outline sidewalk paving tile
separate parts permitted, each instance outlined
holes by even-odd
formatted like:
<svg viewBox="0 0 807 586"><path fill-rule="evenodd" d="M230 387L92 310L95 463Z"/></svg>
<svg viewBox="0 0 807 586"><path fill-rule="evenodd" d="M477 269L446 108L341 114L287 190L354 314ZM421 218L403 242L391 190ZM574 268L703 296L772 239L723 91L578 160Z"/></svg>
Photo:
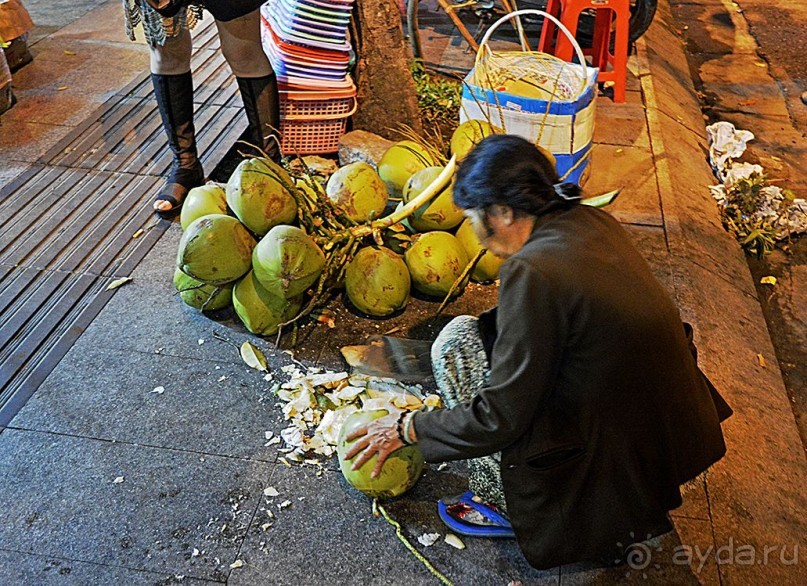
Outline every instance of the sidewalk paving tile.
<svg viewBox="0 0 807 586"><path fill-rule="evenodd" d="M287 426L270 390L272 383L264 381L259 373L242 364L230 364L151 353L114 350L83 337L10 423L13 427L223 455L250 458L271 462L275 460L278 446L265 446L264 432L270 430L277 434Z"/></svg>
<svg viewBox="0 0 807 586"><path fill-rule="evenodd" d="M601 144L594 144L591 157L591 176L584 188L592 194L598 194L622 187L622 192L615 202L607 210L622 222L659 226L663 225L653 155L649 149L630 146L620 146Z"/></svg>
<svg viewBox="0 0 807 586"><path fill-rule="evenodd" d="M274 585L319 584L434 584L437 580L413 556L396 537L394 528L382 518L374 518L371 511L371 500L348 486L339 473L327 471L319 476L310 468L285 469L279 466L270 483L281 495L265 501L264 507L274 510L274 521L259 509L242 550L242 557L246 565L232 574L228 583L232 585L270 583ZM436 501L442 496L466 491L466 480L455 472L438 472L432 467L406 497L384 504L390 516L403 526L404 533L412 543L437 569L457 584L500 585L512 580L521 580L529 584L557 584L557 570L542 572L530 568L514 541L464 538L465 550L456 550L441 540L427 549L417 542L417 537L426 532L447 533L436 512ZM287 500L292 503L280 510L278 505ZM261 529L265 523L271 523L271 528Z"/></svg>
<svg viewBox="0 0 807 586"><path fill-rule="evenodd" d="M570 564L560 567L562 586L589 584L604 585L631 584L653 584L698 585L698 579L686 560L677 555L682 545L682 540L677 531L673 530L667 533L645 541L643 536L636 536L637 541L625 564L607 568L588 563Z"/></svg>
<svg viewBox="0 0 807 586"><path fill-rule="evenodd" d="M740 52L756 54L755 47L743 42L738 33L735 19L732 19L725 4L719 3L711 3L707 5L700 5L696 2L686 0L686 3L670 2L673 13L678 20L684 22L692 22L699 21L697 26L690 26L686 31L686 43L688 52L695 55L704 54L723 55ZM747 29L741 37L749 35Z"/></svg>
<svg viewBox="0 0 807 586"><path fill-rule="evenodd" d="M710 521L678 517L674 517L673 520L677 533L680 537L681 543L678 548L668 553L671 561L678 563L685 563L689 561L691 571L698 579L701 585L718 586L720 582L718 567L716 559L716 550Z"/></svg>
<svg viewBox="0 0 807 586"><path fill-rule="evenodd" d="M29 163L9 161L5 161L0 169L0 190L18 176L30 167Z"/></svg>
<svg viewBox="0 0 807 586"><path fill-rule="evenodd" d="M628 566L613 568L597 568L582 564L562 567L560 582L561 586L615 586L625 584L651 584L683 586L688 585L697 586L699 582L688 566L681 564L652 563L646 568L632 568Z"/></svg>
<svg viewBox="0 0 807 586"><path fill-rule="evenodd" d="M222 580L229 571L229 564L234 561L260 495L272 476L272 464L83 438L8 429L0 442L0 507L5 513L0 529L0 540L4 548L28 553L198 578Z"/></svg>
<svg viewBox="0 0 807 586"><path fill-rule="evenodd" d="M645 109L643 105L630 103L620 104L613 103L609 98L600 96L597 100L597 117L607 121L595 125L594 139L595 143L624 146L634 146L649 149L650 144Z"/></svg>
<svg viewBox="0 0 807 586"><path fill-rule="evenodd" d="M789 119L789 114L778 84L768 73L765 61L755 54L731 54L707 61L700 66L699 74L707 84L708 93L715 96L715 109L731 112L739 111L769 119L784 118Z"/></svg>
<svg viewBox="0 0 807 586"><path fill-rule="evenodd" d="M0 125L0 160L4 161L4 166L8 163L34 163L56 143L66 136L74 127L68 126L22 121L8 121L4 119Z"/></svg>
<svg viewBox="0 0 807 586"><path fill-rule="evenodd" d="M148 68L148 53L144 47L136 44L124 45L113 43L75 43L65 40L50 38L34 45L34 61L15 73L13 86L22 89L54 89L65 86L67 92L74 91L98 95L111 92L125 84Z"/></svg>
<svg viewBox="0 0 807 586"><path fill-rule="evenodd" d="M672 517L679 517L691 519L708 520L710 516L709 511L708 499L706 491L706 482L700 478L695 478L690 484L681 490L683 503L679 508L670 511Z"/></svg>
<svg viewBox="0 0 807 586"><path fill-rule="evenodd" d="M207 315L184 304L178 296L172 281L181 228L174 223L130 274L131 282L118 289L109 303L83 334L81 342L136 353L157 353L174 358L215 361L219 364L243 365L236 347L213 336L219 334L238 346L245 341L250 341L271 357L275 338L262 339L249 333L237 320L231 311L213 312ZM290 363L289 356L277 354L283 365ZM203 345L197 342L204 339Z"/></svg>
<svg viewBox="0 0 807 586"><path fill-rule="evenodd" d="M35 30L41 26L57 30L69 26L74 22L82 20L91 22L99 7L110 0L52 0L45 2L25 3L36 25Z"/></svg>
<svg viewBox="0 0 807 586"><path fill-rule="evenodd" d="M60 92L54 88L42 90L15 90L15 94L19 100L15 106L4 115L3 124L14 122L21 123L30 122L73 127L77 126L83 122L97 109L106 102L106 96L97 96L91 93L74 92Z"/></svg>
<svg viewBox="0 0 807 586"><path fill-rule="evenodd" d="M673 296L675 289L669 262L669 257L666 250L665 234L661 227L629 224L625 224L624 227L631 237L632 241L650 267L654 275L661 283L670 295Z"/></svg>
<svg viewBox="0 0 807 586"><path fill-rule="evenodd" d="M87 14L76 20L71 19L68 24L50 36L51 39L58 39L95 42L106 41L133 44L126 35L125 31L123 10L120 2L104 0L83 0L88 8L92 8L91 13ZM143 38L142 29L138 27L137 42L145 47L145 42ZM69 5L77 4L70 0Z"/></svg>
<svg viewBox="0 0 807 586"><path fill-rule="evenodd" d="M6 585L72 586L125 584L129 586L159 586L177 582L184 586L210 586L221 582L185 577L179 579L177 574L169 574L73 560L0 549L0 566L3 570L3 579Z"/></svg>

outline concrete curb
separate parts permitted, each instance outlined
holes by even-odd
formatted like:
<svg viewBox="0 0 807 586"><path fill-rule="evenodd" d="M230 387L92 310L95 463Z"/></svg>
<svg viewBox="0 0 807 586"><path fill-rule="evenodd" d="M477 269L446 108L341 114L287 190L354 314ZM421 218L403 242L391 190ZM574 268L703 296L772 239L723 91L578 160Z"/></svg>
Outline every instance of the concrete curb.
<svg viewBox="0 0 807 586"><path fill-rule="evenodd" d="M723 553L717 560L717 581L731 584L796 583L805 566L798 559L798 548L804 549L807 472L804 451L751 276L738 244L723 228L707 187L715 182L706 160L705 127L680 37L667 0L661 0L655 23L638 46L642 87L646 102L651 143L657 174L676 296L684 318L694 323L703 368L736 412L723 426L729 453L709 471L706 484L711 523L713 553ZM752 551L756 559L748 563Z"/></svg>

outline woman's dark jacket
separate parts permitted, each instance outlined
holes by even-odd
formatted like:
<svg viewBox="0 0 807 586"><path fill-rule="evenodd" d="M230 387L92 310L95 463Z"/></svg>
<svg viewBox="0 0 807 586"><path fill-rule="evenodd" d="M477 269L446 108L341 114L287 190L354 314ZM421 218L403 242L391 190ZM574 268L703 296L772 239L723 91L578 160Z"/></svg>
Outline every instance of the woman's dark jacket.
<svg viewBox="0 0 807 586"><path fill-rule="evenodd" d="M732 412L697 368L676 307L618 223L606 212L581 205L540 216L528 242L502 266L490 384L473 399L453 409L416 414L414 425L426 461L468 459L502 451L502 480L508 511L521 549L533 567L547 568L582 560L596 560L621 555L623 546L671 530L666 512L681 505L680 485L696 476L726 453L719 422Z"/></svg>

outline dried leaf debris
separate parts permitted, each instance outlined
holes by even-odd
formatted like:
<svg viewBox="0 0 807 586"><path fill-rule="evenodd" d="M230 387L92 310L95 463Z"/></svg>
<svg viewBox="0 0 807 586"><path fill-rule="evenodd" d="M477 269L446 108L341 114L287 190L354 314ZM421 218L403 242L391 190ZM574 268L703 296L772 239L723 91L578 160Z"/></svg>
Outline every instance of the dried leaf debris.
<svg viewBox="0 0 807 586"><path fill-rule="evenodd" d="M107 285L106 290L113 290L134 280L130 277L125 277L114 280Z"/></svg>
<svg viewBox="0 0 807 586"><path fill-rule="evenodd" d="M244 342L240 348L240 355L244 362L250 367L263 372L267 371L267 362L265 357L259 349L249 342Z"/></svg>

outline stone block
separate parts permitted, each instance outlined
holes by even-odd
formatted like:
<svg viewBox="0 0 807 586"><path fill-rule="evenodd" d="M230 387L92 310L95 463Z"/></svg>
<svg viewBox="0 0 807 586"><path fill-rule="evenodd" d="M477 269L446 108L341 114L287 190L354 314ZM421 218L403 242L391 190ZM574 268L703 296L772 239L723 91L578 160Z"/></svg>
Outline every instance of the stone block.
<svg viewBox="0 0 807 586"><path fill-rule="evenodd" d="M386 150L395 143L392 141L370 132L362 130L356 130L347 133L340 138L338 155L339 157L339 164L343 166L349 163L361 161L369 164L376 168Z"/></svg>

